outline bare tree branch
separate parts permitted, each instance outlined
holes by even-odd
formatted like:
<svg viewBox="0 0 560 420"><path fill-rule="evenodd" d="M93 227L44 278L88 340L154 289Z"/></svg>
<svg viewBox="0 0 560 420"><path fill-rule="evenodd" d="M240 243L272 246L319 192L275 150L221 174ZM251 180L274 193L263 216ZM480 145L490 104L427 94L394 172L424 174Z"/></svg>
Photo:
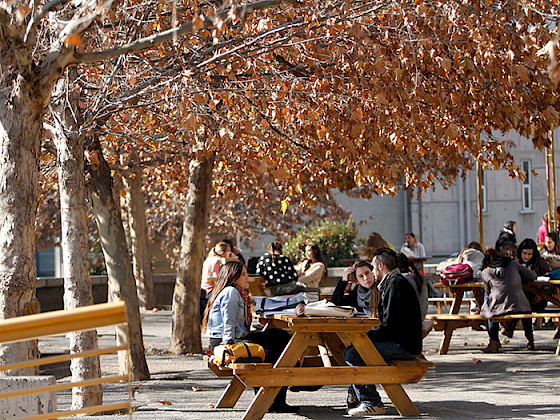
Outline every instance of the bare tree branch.
<svg viewBox="0 0 560 420"><path fill-rule="evenodd" d="M190 32L194 29L192 21L178 27L168 30L139 40L139 41L115 48L102 51L92 52L80 54L75 54L73 64L98 62L115 58L125 54L138 51L152 47L174 39L174 38ZM236 7L234 12L238 17L254 11L268 8L291 0L262 0ZM214 16L209 16L204 19L204 27L212 27L216 18L224 19L231 15L232 10L227 10L221 12Z"/></svg>
<svg viewBox="0 0 560 420"><path fill-rule="evenodd" d="M48 13L59 5L67 1L68 0L51 0L44 5L33 17L29 22L23 39L24 43L26 43L31 32L35 30L41 19L47 15Z"/></svg>

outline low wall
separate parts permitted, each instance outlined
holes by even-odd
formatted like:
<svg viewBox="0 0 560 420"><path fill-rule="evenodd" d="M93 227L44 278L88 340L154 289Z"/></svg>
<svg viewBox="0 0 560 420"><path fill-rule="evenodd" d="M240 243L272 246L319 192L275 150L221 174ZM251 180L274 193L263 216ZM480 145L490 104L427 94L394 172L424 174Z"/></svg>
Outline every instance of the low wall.
<svg viewBox="0 0 560 420"><path fill-rule="evenodd" d="M37 282L37 295L40 305L40 312L45 312L64 309L63 296L64 290L62 278L39 278ZM175 282L177 274L171 273L169 274L154 274L154 292L156 296L156 307L162 307L171 306ZM106 274L99 276L90 276L92 284L93 299L95 304L107 302L108 290ZM328 269L328 279L321 283L322 290L326 293L332 292L338 281L341 277L345 267L334 267Z"/></svg>

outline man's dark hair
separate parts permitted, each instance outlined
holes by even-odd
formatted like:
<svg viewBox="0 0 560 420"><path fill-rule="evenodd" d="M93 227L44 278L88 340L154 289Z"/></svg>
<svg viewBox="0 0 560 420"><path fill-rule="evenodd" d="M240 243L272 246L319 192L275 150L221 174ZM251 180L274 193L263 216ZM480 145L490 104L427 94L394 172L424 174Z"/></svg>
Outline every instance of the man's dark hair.
<svg viewBox="0 0 560 420"><path fill-rule="evenodd" d="M416 236L413 232L409 232L404 235L406 236L410 236L414 238L416 238Z"/></svg>
<svg viewBox="0 0 560 420"><path fill-rule="evenodd" d="M393 250L389 248L381 248L374 251L373 257L378 259L385 264L386 267L390 270L397 268L397 264L398 260L397 257L397 253Z"/></svg>

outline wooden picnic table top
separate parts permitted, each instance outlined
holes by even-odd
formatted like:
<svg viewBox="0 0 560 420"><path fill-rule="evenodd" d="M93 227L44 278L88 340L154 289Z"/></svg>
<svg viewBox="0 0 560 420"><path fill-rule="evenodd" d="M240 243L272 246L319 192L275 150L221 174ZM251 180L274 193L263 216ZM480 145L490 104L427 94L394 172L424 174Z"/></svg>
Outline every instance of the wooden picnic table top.
<svg viewBox="0 0 560 420"><path fill-rule="evenodd" d="M259 321L262 323L268 323L277 328L288 328L294 331L337 332L367 332L379 324L379 319L365 316L343 317L331 317L303 316L299 317L293 314L278 314L259 315Z"/></svg>

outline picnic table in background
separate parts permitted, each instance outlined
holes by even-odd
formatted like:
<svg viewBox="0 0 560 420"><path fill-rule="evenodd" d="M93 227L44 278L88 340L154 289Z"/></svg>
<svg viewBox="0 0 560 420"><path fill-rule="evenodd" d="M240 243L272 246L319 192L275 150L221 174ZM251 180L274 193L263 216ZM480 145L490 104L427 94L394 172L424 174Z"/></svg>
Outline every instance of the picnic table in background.
<svg viewBox="0 0 560 420"><path fill-rule="evenodd" d="M431 314L427 315L427 319L432 319L435 323L434 328L437 330L443 330L444 334L440 347L439 354L447 354L452 336L455 329L465 327L480 325L487 325L487 319L481 318L478 314L458 316L465 292L472 291L479 312L484 300L483 282L479 281L477 282L460 283L447 286L453 299L449 314ZM524 289L533 293L541 297L549 302L556 308L560 309L560 296L554 293L555 288L560 287L560 280L550 280L546 281L537 281L522 285ZM526 317L538 318L549 317L553 318L558 317L557 313L550 311L539 314L526 314L508 315L504 316L514 319ZM560 327L560 320L554 338L558 338ZM560 350L560 344L556 353L558 354Z"/></svg>
<svg viewBox="0 0 560 420"><path fill-rule="evenodd" d="M294 385L301 386L366 384L380 384L400 414L404 416L419 416L419 412L400 384L418 382L433 364L423 359L408 361L399 361L389 365L383 359L367 335L368 331L378 323L378 319L367 317L333 318L329 317L299 317L283 314L274 314L266 316L260 316L260 322L269 327L288 329L293 332L292 338L280 358L273 367L267 364L260 366L234 365L231 370L232 380L217 405L218 408L234 407L246 387L261 387L244 415L243 419L261 419L267 411L281 387ZM350 344L354 345L362 357L367 366L354 367L348 366L344 363L343 350ZM315 350L318 345L325 349L321 354L321 364L313 363L305 363L307 352ZM298 361L302 361L301 366L297 367ZM330 356L325 350L330 350Z"/></svg>

